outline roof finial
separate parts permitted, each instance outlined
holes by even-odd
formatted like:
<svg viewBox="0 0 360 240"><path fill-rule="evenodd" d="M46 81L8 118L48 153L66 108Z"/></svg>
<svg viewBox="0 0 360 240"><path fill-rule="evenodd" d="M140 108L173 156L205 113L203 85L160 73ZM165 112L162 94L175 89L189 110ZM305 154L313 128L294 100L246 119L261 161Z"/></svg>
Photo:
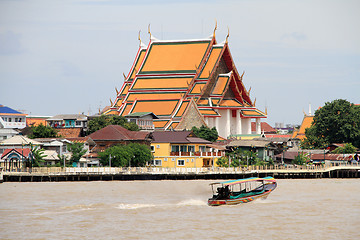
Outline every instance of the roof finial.
<svg viewBox="0 0 360 240"><path fill-rule="evenodd" d="M150 35L150 41L152 36L152 34L151 36L150 27L150 23L148 26L148 32Z"/></svg>
<svg viewBox="0 0 360 240"><path fill-rule="evenodd" d="M268 115L267 112L267 106L265 106L265 114Z"/></svg>
<svg viewBox="0 0 360 240"><path fill-rule="evenodd" d="M213 34L213 38L215 38L215 32L217 29L217 20L215 18L216 23Z"/></svg>
<svg viewBox="0 0 360 240"><path fill-rule="evenodd" d="M110 100L111 105L112 107L113 103L111 99L110 97Z"/></svg>
<svg viewBox="0 0 360 240"><path fill-rule="evenodd" d="M124 72L123 75L125 80L126 80L126 76Z"/></svg>
<svg viewBox="0 0 360 240"><path fill-rule="evenodd" d="M115 89L115 90L118 96L119 91L118 90L116 86Z"/></svg>
<svg viewBox="0 0 360 240"><path fill-rule="evenodd" d="M226 41L224 42L228 43L229 33L229 26L228 28L228 33L226 37Z"/></svg>
<svg viewBox="0 0 360 240"><path fill-rule="evenodd" d="M253 104L255 108L256 102L256 98L255 98Z"/></svg>
<svg viewBox="0 0 360 240"><path fill-rule="evenodd" d="M140 36L141 30L139 30L138 38L139 42L139 46L141 47L142 43Z"/></svg>

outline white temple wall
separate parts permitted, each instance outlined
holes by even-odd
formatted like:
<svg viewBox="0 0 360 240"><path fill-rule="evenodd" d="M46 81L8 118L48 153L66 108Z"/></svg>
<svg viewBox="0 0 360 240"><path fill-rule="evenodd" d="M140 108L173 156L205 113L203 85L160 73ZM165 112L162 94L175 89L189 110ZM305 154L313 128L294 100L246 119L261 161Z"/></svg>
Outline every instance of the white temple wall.
<svg viewBox="0 0 360 240"><path fill-rule="evenodd" d="M241 123L242 125L242 134L251 134L251 118L243 118L241 119L242 123Z"/></svg>

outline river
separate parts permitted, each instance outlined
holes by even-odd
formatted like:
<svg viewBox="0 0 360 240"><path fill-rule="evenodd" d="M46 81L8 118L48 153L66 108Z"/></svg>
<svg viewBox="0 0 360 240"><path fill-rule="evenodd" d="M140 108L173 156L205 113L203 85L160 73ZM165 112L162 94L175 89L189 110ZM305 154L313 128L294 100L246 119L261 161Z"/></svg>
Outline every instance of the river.
<svg viewBox="0 0 360 240"><path fill-rule="evenodd" d="M0 239L327 239L360 239L360 179L306 179L302 180L278 180L278 188L265 200L259 200L241 205L213 207L207 206L207 198L211 196L210 181L193 180L185 181L143 181L75 182L54 182L6 183L0 184Z"/></svg>

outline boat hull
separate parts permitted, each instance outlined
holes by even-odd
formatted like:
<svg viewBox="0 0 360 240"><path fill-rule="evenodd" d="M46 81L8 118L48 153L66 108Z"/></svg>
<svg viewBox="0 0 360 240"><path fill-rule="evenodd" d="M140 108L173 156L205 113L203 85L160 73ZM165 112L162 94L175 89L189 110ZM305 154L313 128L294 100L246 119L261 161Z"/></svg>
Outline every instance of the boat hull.
<svg viewBox="0 0 360 240"><path fill-rule="evenodd" d="M236 199L222 199L218 200L214 199L209 199L208 201L208 205L211 206L230 205L234 205L242 203L247 203L255 200L261 198L266 198L271 192L272 191L268 191L261 194L257 195L250 196Z"/></svg>

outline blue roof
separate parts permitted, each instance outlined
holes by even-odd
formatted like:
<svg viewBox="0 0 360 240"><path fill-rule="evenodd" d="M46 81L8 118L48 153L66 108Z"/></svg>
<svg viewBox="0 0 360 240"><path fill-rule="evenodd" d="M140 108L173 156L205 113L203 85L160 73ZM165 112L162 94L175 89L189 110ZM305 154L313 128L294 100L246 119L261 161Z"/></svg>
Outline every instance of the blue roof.
<svg viewBox="0 0 360 240"><path fill-rule="evenodd" d="M0 105L0 113L15 114L23 114L20 112L10 108L3 105Z"/></svg>

